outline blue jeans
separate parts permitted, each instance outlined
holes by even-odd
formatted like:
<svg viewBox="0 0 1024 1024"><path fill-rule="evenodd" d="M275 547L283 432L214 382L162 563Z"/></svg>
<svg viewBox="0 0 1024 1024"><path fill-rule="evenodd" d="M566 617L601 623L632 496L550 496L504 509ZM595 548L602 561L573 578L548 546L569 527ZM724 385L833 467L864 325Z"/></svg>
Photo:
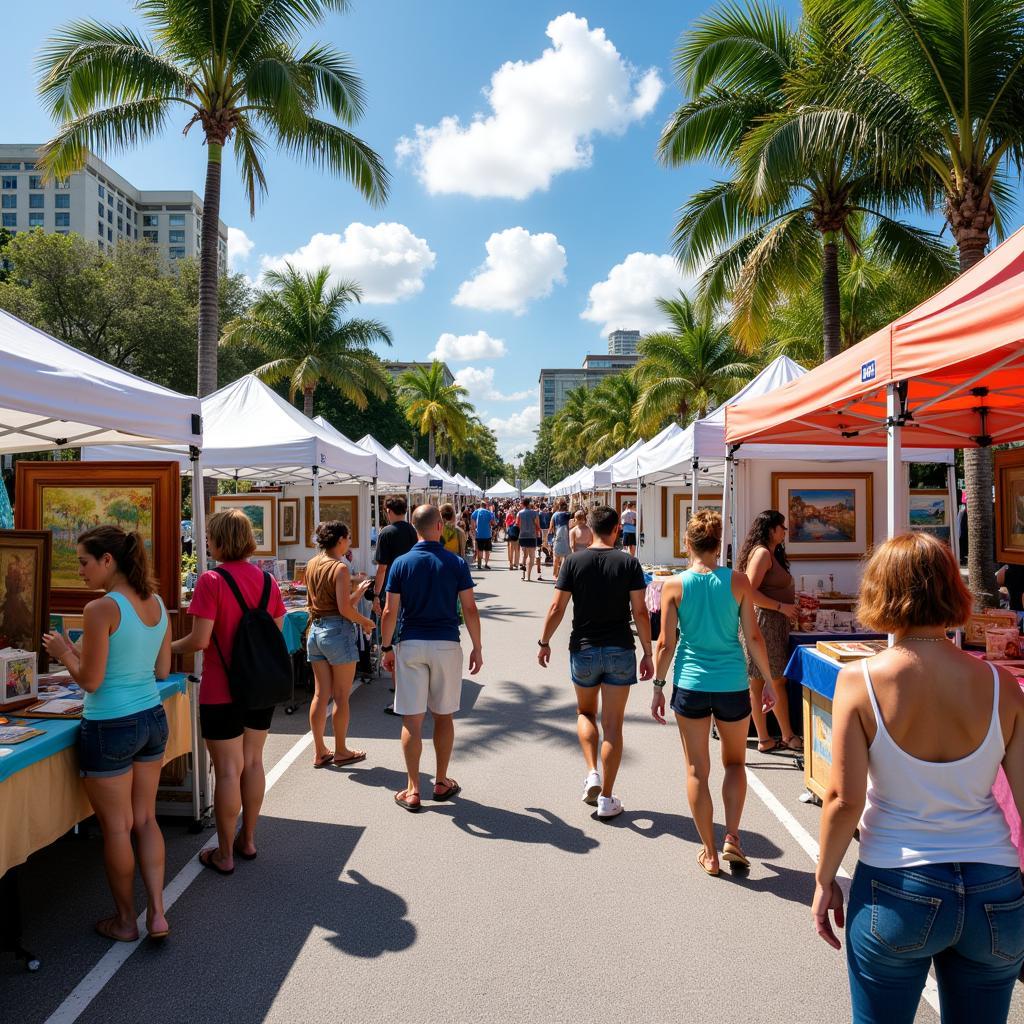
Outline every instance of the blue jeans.
<svg viewBox="0 0 1024 1024"><path fill-rule="evenodd" d="M999 1024L1006 1021L1014 986L1024 960L1024 888L1018 868L976 863L948 863L901 869L882 869L858 863L849 898L846 948L853 1009L853 1024L912 1024L929 969L934 959L943 1024Z"/></svg>
<svg viewBox="0 0 1024 1024"><path fill-rule="evenodd" d="M359 654L355 623L340 616L326 616L311 623L307 636L307 658L310 663L325 661L332 665L346 664L358 661Z"/></svg>
<svg viewBox="0 0 1024 1024"><path fill-rule="evenodd" d="M585 688L603 685L629 686L637 683L636 656L633 648L610 647L591 647L578 651L570 652L570 673L574 685Z"/></svg>
<svg viewBox="0 0 1024 1024"><path fill-rule="evenodd" d="M133 763L162 760L169 736L169 724L162 703L151 708L114 719L82 719L79 737L79 765L81 777L103 778L121 775L131 770Z"/></svg>

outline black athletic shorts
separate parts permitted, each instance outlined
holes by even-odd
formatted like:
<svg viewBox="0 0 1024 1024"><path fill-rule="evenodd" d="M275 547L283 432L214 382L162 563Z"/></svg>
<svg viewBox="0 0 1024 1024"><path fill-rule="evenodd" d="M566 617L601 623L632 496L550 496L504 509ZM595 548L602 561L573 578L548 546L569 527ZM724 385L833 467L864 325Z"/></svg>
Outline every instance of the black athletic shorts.
<svg viewBox="0 0 1024 1024"><path fill-rule="evenodd" d="M237 703L214 704L204 704L200 703L200 727L202 738L209 740L228 740L242 736L245 729L265 731L269 729L275 708L246 711Z"/></svg>
<svg viewBox="0 0 1024 1024"><path fill-rule="evenodd" d="M713 715L717 721L727 723L740 721L751 714L751 703L749 687L742 690L723 692L710 692L674 687L670 706L675 713L685 718L694 719L702 719Z"/></svg>
<svg viewBox="0 0 1024 1024"><path fill-rule="evenodd" d="M478 552L488 552L492 550L492 538L475 538L475 545Z"/></svg>
<svg viewBox="0 0 1024 1024"><path fill-rule="evenodd" d="M539 539L535 537L526 538L520 537L519 543L521 548L527 549L528 548L532 549L539 547Z"/></svg>

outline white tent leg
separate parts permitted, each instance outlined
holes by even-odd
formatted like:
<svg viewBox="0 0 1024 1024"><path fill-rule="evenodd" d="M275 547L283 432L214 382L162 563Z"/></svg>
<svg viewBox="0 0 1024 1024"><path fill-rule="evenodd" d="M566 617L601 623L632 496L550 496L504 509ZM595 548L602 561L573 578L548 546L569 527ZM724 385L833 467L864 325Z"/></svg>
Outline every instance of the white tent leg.
<svg viewBox="0 0 1024 1024"><path fill-rule="evenodd" d="M691 501L691 518L696 515L699 497L699 459L694 457L691 464L692 472Z"/></svg>
<svg viewBox="0 0 1024 1024"><path fill-rule="evenodd" d="M359 571L368 572L371 564L370 549L370 500L371 490L369 484L361 483L359 487L359 530L360 536L359 559ZM376 478L374 478L374 490L376 485Z"/></svg>
<svg viewBox="0 0 1024 1024"><path fill-rule="evenodd" d="M643 516L642 487L641 480L639 474L639 465L637 460L636 497L636 509L637 521L636 525L637 539L637 557L642 561Z"/></svg>
<svg viewBox="0 0 1024 1024"><path fill-rule="evenodd" d="M319 475L319 467L313 465L312 469L313 485L313 514L314 522L310 527L310 535L314 534L316 526L320 523L320 498Z"/></svg>
<svg viewBox="0 0 1024 1024"><path fill-rule="evenodd" d="M904 482L902 451L902 430L901 421L903 410L896 384L889 384L887 391L887 537L892 538L905 530L907 525L907 497Z"/></svg>
<svg viewBox="0 0 1024 1024"><path fill-rule="evenodd" d="M722 564L727 566L732 564L730 557L731 540L730 515L731 509L729 479L732 463L732 451L730 447L725 463L723 479L722 496L722 525L723 547L721 554ZM733 548L733 558L735 553Z"/></svg>
<svg viewBox="0 0 1024 1024"><path fill-rule="evenodd" d="M947 466L947 487L949 495L950 521L950 543L958 565L960 561L959 531L957 527L959 504L957 500L956 473L955 463Z"/></svg>
<svg viewBox="0 0 1024 1024"><path fill-rule="evenodd" d="M209 788L209 770L205 745L201 742L198 712L198 695L197 684L188 683L188 697L190 706L191 740L191 777L193 820L199 823L208 807L212 806L212 793ZM200 449L192 448L190 454L192 465L192 520L193 552L196 556L197 573L202 573L207 568L206 549L205 500ZM194 656L193 677L201 678L203 652L198 650Z"/></svg>

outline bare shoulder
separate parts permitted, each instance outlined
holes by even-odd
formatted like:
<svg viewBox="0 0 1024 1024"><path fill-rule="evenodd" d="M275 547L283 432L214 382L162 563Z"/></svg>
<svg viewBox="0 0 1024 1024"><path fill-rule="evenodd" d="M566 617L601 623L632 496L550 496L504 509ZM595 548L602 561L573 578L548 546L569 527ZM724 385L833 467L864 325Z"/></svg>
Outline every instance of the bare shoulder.
<svg viewBox="0 0 1024 1024"><path fill-rule="evenodd" d="M665 581L662 587L662 599L663 603L667 599L680 599L682 592L682 582L680 576L675 576Z"/></svg>
<svg viewBox="0 0 1024 1024"><path fill-rule="evenodd" d="M1000 706L1018 712L1024 711L1024 691L1021 687L1021 680L1016 677L1005 667L997 666L998 675L1000 686Z"/></svg>
<svg viewBox="0 0 1024 1024"><path fill-rule="evenodd" d="M771 561L771 554L767 548L763 546L758 546L751 551L748 562L748 566L752 569L756 568L759 564Z"/></svg>
<svg viewBox="0 0 1024 1024"><path fill-rule="evenodd" d="M83 622L87 621L96 624L113 622L117 617L119 613L117 604L108 594L88 602L83 609Z"/></svg>
<svg viewBox="0 0 1024 1024"><path fill-rule="evenodd" d="M749 576L744 572L737 570L733 570L731 580L731 584L734 594L740 594L749 592L751 587Z"/></svg>

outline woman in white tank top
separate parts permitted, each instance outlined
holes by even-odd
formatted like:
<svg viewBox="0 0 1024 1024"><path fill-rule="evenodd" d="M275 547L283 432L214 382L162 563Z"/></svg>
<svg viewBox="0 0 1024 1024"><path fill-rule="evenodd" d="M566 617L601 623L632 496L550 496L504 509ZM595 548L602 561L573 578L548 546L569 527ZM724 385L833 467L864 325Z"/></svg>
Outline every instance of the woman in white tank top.
<svg viewBox="0 0 1024 1024"><path fill-rule="evenodd" d="M1000 767L1004 769L1018 809L1024 808L1024 694L1011 674L957 649L946 637L946 628L963 624L973 606L950 548L929 535L914 533L888 540L873 554L862 581L858 619L870 628L894 634L894 646L880 655L840 671L833 707L833 764L821 822L820 855L813 909L817 933L834 948L841 948L832 925L844 926L843 893L836 880L856 827L861 826L858 861L849 897L847 955L854 1024L912 1024L930 967L934 964L944 1023L975 1021L996 1024L1006 1021L1013 988L1024 958L1024 898L1018 854L992 790Z"/></svg>

